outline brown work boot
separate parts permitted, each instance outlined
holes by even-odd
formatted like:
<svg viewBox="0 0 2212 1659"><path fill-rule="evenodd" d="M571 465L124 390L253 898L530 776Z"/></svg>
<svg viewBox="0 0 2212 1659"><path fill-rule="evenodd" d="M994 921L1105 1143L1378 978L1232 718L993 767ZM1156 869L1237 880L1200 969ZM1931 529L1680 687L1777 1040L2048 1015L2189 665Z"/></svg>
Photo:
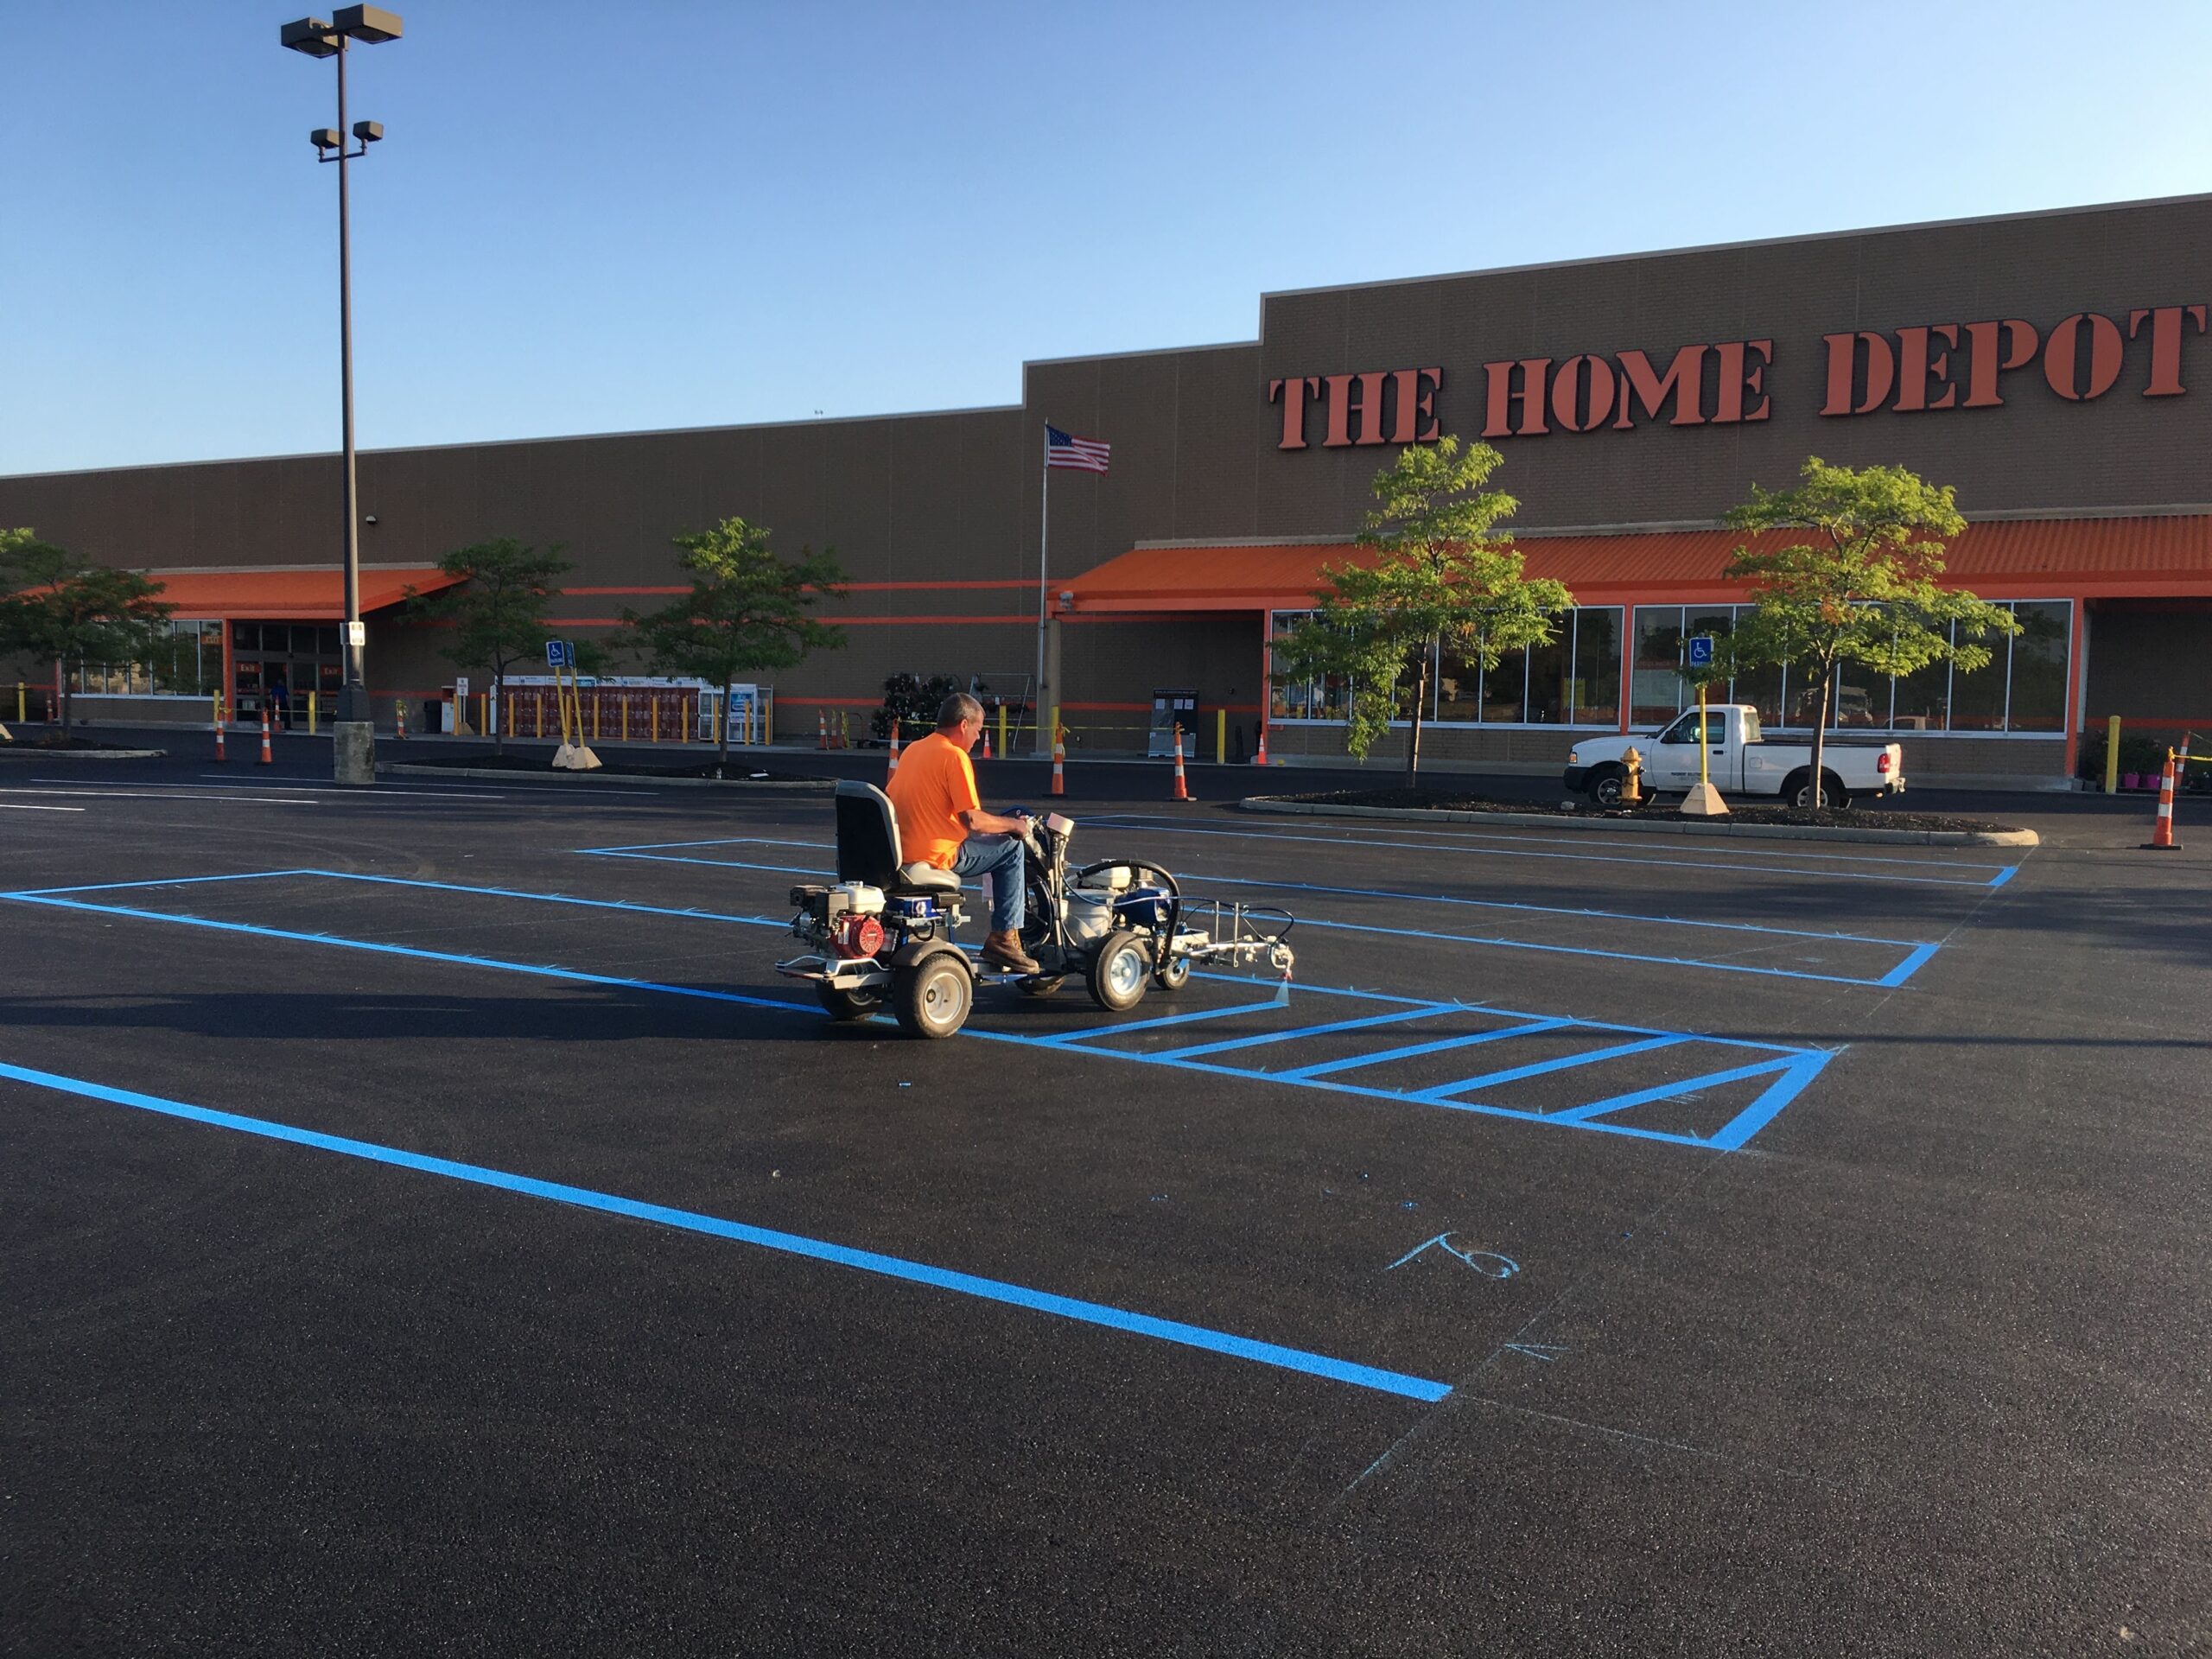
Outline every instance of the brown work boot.
<svg viewBox="0 0 2212 1659"><path fill-rule="evenodd" d="M1039 964L1023 951L1018 937L1012 930L988 933L981 946L981 953L985 963L1029 975L1040 973Z"/></svg>

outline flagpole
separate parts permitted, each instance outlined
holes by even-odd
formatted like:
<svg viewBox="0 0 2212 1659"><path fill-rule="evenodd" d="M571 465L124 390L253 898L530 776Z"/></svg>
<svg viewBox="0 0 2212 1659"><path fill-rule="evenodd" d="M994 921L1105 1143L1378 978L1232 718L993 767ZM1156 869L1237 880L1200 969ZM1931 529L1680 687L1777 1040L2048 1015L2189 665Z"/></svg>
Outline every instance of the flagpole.
<svg viewBox="0 0 2212 1659"><path fill-rule="evenodd" d="M1044 448L1041 494L1040 552L1038 609L1037 666L1034 685L1035 723L1040 753L1045 747L1045 722L1049 716L1045 707L1047 625L1047 586L1049 521L1050 442L1048 435ZM1049 435L1049 421L1045 429Z"/></svg>

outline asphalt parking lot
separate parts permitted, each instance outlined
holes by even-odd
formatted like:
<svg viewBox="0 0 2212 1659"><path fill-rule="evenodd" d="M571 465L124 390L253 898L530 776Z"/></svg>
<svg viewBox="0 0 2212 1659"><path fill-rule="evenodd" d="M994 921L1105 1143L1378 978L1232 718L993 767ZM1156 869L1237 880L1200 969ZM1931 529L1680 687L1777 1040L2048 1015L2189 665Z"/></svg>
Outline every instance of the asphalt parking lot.
<svg viewBox="0 0 2212 1659"><path fill-rule="evenodd" d="M2212 1648L2212 1323L2207 1300L2212 817L2184 801L2181 853L2139 854L2149 809L2008 798L2039 849L1834 845L1274 817L1167 802L1151 772L1098 767L1077 789L1077 854L1153 857L1195 890L1292 909L1296 980L1208 976L1117 1019L1083 997L988 991L967 1033L936 1045L830 1023L771 963L788 951L786 887L830 867L830 806L820 794L394 779L367 798L328 788L308 757L269 771L200 760L0 770L0 1637L15 1654L2170 1654ZM1041 772L1002 765L986 793L1033 801Z"/></svg>

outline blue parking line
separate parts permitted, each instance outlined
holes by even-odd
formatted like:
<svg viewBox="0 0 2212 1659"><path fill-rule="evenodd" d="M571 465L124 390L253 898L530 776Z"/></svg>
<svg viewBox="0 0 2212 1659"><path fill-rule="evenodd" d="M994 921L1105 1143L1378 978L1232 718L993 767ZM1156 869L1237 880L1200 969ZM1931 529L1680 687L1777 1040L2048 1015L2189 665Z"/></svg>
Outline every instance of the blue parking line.
<svg viewBox="0 0 2212 1659"><path fill-rule="evenodd" d="M1784 1070L1800 1063L1796 1058L1780 1058L1628 1092L1550 1114L1553 1122L1580 1122L1615 1111Z"/></svg>
<svg viewBox="0 0 2212 1659"><path fill-rule="evenodd" d="M1389 1024L1408 1022L1463 1010L1465 1005L1436 1003L1387 1014L1255 1034L1151 1053L1154 1058L1188 1058L1198 1056Z"/></svg>
<svg viewBox="0 0 2212 1659"><path fill-rule="evenodd" d="M1685 1033L1669 1033L1484 1074L1421 1091L1421 1098L1454 1095L1567 1070L1615 1058L1670 1046L1699 1039Z"/></svg>
<svg viewBox="0 0 2212 1659"><path fill-rule="evenodd" d="M0 1062L0 1077L36 1087L570 1206L744 1243L779 1253L957 1294L1432 1403L1452 1392L1446 1383L883 1254L588 1189L219 1110Z"/></svg>
<svg viewBox="0 0 2212 1659"><path fill-rule="evenodd" d="M1932 943L1919 945L1897 965L1873 983L1882 988L1895 988L1903 984L1941 950L1940 944Z"/></svg>
<svg viewBox="0 0 2212 1659"><path fill-rule="evenodd" d="M1286 1005L1281 1001L1272 1000L1268 1002L1230 1006L1104 1026L1092 1027L1040 1038L1037 1040L1057 1047L1080 1043L1089 1039L1226 1017L1237 1014L1269 1012Z"/></svg>
<svg viewBox="0 0 2212 1659"><path fill-rule="evenodd" d="M1834 1054L1810 1051L1798 1057L1757 1100L1731 1118L1705 1143L1723 1153L1738 1150L1795 1099L1821 1073ZM1597 1127L1594 1122L1579 1127Z"/></svg>
<svg viewBox="0 0 2212 1659"><path fill-rule="evenodd" d="M2018 873L2021 867L2016 864L2005 867L1986 885L1993 888L2002 887L2011 880Z"/></svg>
<svg viewBox="0 0 2212 1659"><path fill-rule="evenodd" d="M1966 880L1896 874L1885 872L1796 868L1788 865L1757 862L1747 857L1732 857L1723 861L1529 850L1525 849L1380 840L1359 835L1357 846L1453 853L1476 856L1495 856L1619 863L1649 867L1691 868L1723 875L1753 871L1824 880L1839 879L1912 884L1982 887L1992 884L1984 879ZM1234 831L1176 825L1169 828L1169 834L1224 836L1247 840L1314 842L1343 847L1347 838L1268 832ZM1910 863L1942 866L1943 861L1882 861L1851 856L1847 861ZM1986 865L1963 864L1956 868L1992 868Z"/></svg>
<svg viewBox="0 0 2212 1659"><path fill-rule="evenodd" d="M1577 1022L1563 1018L1550 1018L1519 1025L1357 1055L1268 1075L1279 1081L1298 1081L1434 1052L1457 1049L1573 1026Z"/></svg>

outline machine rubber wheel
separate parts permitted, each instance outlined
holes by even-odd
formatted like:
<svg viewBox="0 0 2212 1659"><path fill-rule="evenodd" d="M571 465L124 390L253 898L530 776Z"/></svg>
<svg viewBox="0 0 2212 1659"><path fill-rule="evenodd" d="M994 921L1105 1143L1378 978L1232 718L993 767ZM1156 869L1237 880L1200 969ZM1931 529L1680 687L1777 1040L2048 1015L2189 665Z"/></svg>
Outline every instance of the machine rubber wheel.
<svg viewBox="0 0 2212 1659"><path fill-rule="evenodd" d="M1821 798L1815 802L1808 770L1792 774L1784 785L1783 798L1792 808L1812 808L1817 805L1840 811L1848 810L1852 804L1852 798L1837 775L1823 769Z"/></svg>
<svg viewBox="0 0 2212 1659"><path fill-rule="evenodd" d="M1150 977L1149 950L1135 932L1117 929L1100 945L1091 961L1087 977L1090 995L1101 1007L1116 1013L1129 1011L1143 999Z"/></svg>
<svg viewBox="0 0 2212 1659"><path fill-rule="evenodd" d="M1017 982L1019 988L1024 995L1034 997L1052 996L1062 989L1065 976L1047 974L1032 976Z"/></svg>
<svg viewBox="0 0 2212 1659"><path fill-rule="evenodd" d="M1153 975L1154 982L1164 990L1170 992L1179 991L1188 982L1192 970L1191 959L1186 957L1172 957L1165 966Z"/></svg>
<svg viewBox="0 0 2212 1659"><path fill-rule="evenodd" d="M1625 767L1617 765L1609 764L1597 768L1589 781L1587 793L1597 806L1609 810L1619 806L1627 776Z"/></svg>
<svg viewBox="0 0 2212 1659"><path fill-rule="evenodd" d="M938 951L913 966L895 969L889 1000L899 1027L909 1034L931 1039L943 1039L958 1033L972 1008L974 999L973 977L963 957L954 951Z"/></svg>
<svg viewBox="0 0 2212 1659"><path fill-rule="evenodd" d="M816 988L818 1000L830 1020L842 1023L857 1022L871 1018L882 1008L882 992L874 988L848 990L835 988L826 983L817 983Z"/></svg>

